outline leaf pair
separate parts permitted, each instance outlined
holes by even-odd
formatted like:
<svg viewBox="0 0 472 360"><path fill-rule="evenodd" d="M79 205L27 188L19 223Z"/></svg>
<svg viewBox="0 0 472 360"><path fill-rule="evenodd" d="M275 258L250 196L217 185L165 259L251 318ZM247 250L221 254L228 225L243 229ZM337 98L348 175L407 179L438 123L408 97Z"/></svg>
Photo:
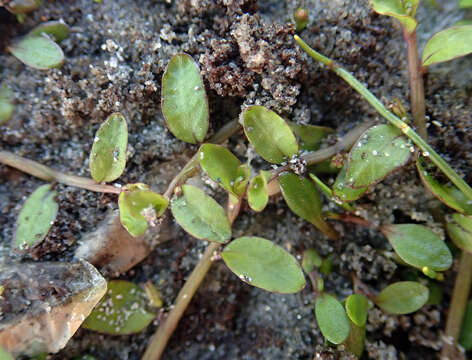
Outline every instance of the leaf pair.
<svg viewBox="0 0 472 360"><path fill-rule="evenodd" d="M36 69L43 70L60 67L64 60L64 55L62 50L57 43L68 37L69 33L69 29L67 25L58 21L51 21L40 25L34 29L26 36L9 48L10 52L17 58L25 64Z"/></svg>

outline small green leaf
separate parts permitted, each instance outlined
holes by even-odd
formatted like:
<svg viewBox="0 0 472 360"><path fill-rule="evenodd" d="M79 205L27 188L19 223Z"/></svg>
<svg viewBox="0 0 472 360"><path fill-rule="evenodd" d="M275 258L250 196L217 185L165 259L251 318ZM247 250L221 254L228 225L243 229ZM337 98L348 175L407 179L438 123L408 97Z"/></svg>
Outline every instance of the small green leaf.
<svg viewBox="0 0 472 360"><path fill-rule="evenodd" d="M279 164L295 155L298 151L298 145L294 135L287 123L279 116L274 112L262 106L252 106L245 110L243 114L243 125L246 136L251 144L262 158L269 162Z"/></svg>
<svg viewBox="0 0 472 360"><path fill-rule="evenodd" d="M126 153L128 138L128 132L126 120L120 113L114 113L109 116L96 133L90 155L89 164L92 177L96 182L109 182L118 178L124 170L126 163Z"/></svg>
<svg viewBox="0 0 472 360"><path fill-rule="evenodd" d="M461 331L459 339L459 344L467 351L468 351L472 349L472 300L469 300L466 307L465 316L464 314L463 321Z"/></svg>
<svg viewBox="0 0 472 360"><path fill-rule="evenodd" d="M401 0L370 0L373 10L378 13L382 15L390 16L398 20L402 26L408 33L412 33L417 27L417 22L414 17L417 7L419 3L419 0L411 0L407 1Z"/></svg>
<svg viewBox="0 0 472 360"><path fill-rule="evenodd" d="M228 268L242 280L253 286L261 288L271 292L284 293L295 293L301 290L305 285L305 279L302 271L298 263L295 258L280 247L268 240L258 237L241 237L234 240L226 246L221 255Z"/></svg>
<svg viewBox="0 0 472 360"><path fill-rule="evenodd" d="M342 304L337 299L330 295L322 293L318 296L315 303L315 315L320 329L324 337L329 341L335 344L339 344L346 340L349 334L350 330L349 318L348 318Z"/></svg>
<svg viewBox="0 0 472 360"><path fill-rule="evenodd" d="M299 177L293 173L286 172L278 177L283 196L290 209L296 214L311 223L330 238L335 239L337 238L337 234L333 228L323 219L321 209L321 201L319 193L314 183L308 179Z"/></svg>
<svg viewBox="0 0 472 360"><path fill-rule="evenodd" d="M250 177L250 168L248 164L243 164L238 167L235 180L234 181L234 185L233 187L234 191L238 197L242 197L246 192L248 185Z"/></svg>
<svg viewBox="0 0 472 360"><path fill-rule="evenodd" d="M304 250L302 261L302 267L306 274L308 274L312 272L315 268L319 268L322 264L323 260L322 258L315 249L309 249L305 251Z"/></svg>
<svg viewBox="0 0 472 360"><path fill-rule="evenodd" d="M472 216L468 216L461 214L452 214L453 221L447 223L446 228L450 238L456 246L465 251L472 253Z"/></svg>
<svg viewBox="0 0 472 360"><path fill-rule="evenodd" d="M320 145L323 138L335 131L331 128L322 126L307 125L303 125L299 124L289 121L286 122L299 140L300 150L314 151L318 149Z"/></svg>
<svg viewBox="0 0 472 360"><path fill-rule="evenodd" d="M268 202L268 180L266 175L261 171L259 175L255 176L251 181L248 190L248 203L251 208L255 211L259 212L263 210L266 206Z"/></svg>
<svg viewBox="0 0 472 360"><path fill-rule="evenodd" d="M428 228L424 226L415 224L401 224L397 225L388 225L382 226L381 230L388 239L395 251L403 261L414 267L421 269L427 267L436 271L443 271L448 269L452 263L452 256L450 251L445 242L440 239L438 235Z"/></svg>
<svg viewBox="0 0 472 360"><path fill-rule="evenodd" d="M41 70L46 70L61 66L64 60L64 55L62 49L55 42L48 38L43 36L27 36L9 48L10 52L18 59L25 64L33 68Z"/></svg>
<svg viewBox="0 0 472 360"><path fill-rule="evenodd" d="M116 335L126 335L140 332L146 328L156 315L146 310L146 304L147 300L143 291L136 285L130 282L121 280L113 280L108 282L108 288L107 292L98 305L92 311L82 325L83 328L107 334Z"/></svg>
<svg viewBox="0 0 472 360"><path fill-rule="evenodd" d="M368 187L363 187L354 189L346 186L345 181L347 165L347 162L345 162L336 179L333 185L332 190L333 196L343 202L351 202L356 200L363 196L368 189Z"/></svg>
<svg viewBox="0 0 472 360"><path fill-rule="evenodd" d="M0 125L8 121L10 118L12 114L14 109L14 105L12 103L13 98L13 94L9 88L4 84L0 84Z"/></svg>
<svg viewBox="0 0 472 360"><path fill-rule="evenodd" d="M47 184L39 187L28 197L22 208L17 221L17 227L12 247L18 250L27 250L37 245L43 241L48 232L55 220L58 209L58 205L55 200L57 192L52 190L51 185Z"/></svg>
<svg viewBox="0 0 472 360"><path fill-rule="evenodd" d="M349 154L348 165L344 182L348 187L355 188L362 188L376 184L397 168L405 164L408 160L410 156L410 149L407 138L403 136L400 130L391 125L384 124L375 126L369 129L363 134L352 148Z"/></svg>
<svg viewBox="0 0 472 360"><path fill-rule="evenodd" d="M171 202L171 210L174 217L178 224L187 232L191 235L199 239L212 241L220 243L226 243L231 237L231 226L223 208L217 202L207 195L200 189L190 185L182 185L182 195L179 197L174 197Z"/></svg>
<svg viewBox="0 0 472 360"><path fill-rule="evenodd" d="M428 66L439 63L448 61L472 53L472 25L464 25L462 26L455 26L442 31L434 35L426 44L422 56L422 66Z"/></svg>
<svg viewBox="0 0 472 360"><path fill-rule="evenodd" d="M344 342L347 350L355 355L360 358L363 352L364 348L364 344L366 331L365 326L361 327L358 326L350 320L350 330L348 338Z"/></svg>
<svg viewBox="0 0 472 360"><path fill-rule="evenodd" d="M418 172L423 183L432 193L437 198L446 205L462 213L472 214L472 204L470 204L467 197L456 187L452 185L451 186L440 184L426 169L425 159L422 157L418 157L416 164Z"/></svg>
<svg viewBox="0 0 472 360"><path fill-rule="evenodd" d="M429 281L427 285L427 286L429 290L429 295L428 300L426 304L429 305L437 305L441 304L443 295L443 289L441 285L434 281Z"/></svg>
<svg viewBox="0 0 472 360"><path fill-rule="evenodd" d="M174 56L170 61L162 78L162 111L167 122L168 127L175 137L183 141L194 144L203 141L207 133L209 122L209 115L208 102L202 78L197 65L190 55L182 53Z"/></svg>
<svg viewBox="0 0 472 360"><path fill-rule="evenodd" d="M376 300L376 305L385 311L394 314L406 314L414 312L421 308L427 301L429 297L429 291L427 287L417 282L409 281L404 281L391 284L381 291Z"/></svg>
<svg viewBox="0 0 472 360"><path fill-rule="evenodd" d="M459 0L459 8L464 9L472 8L472 0Z"/></svg>
<svg viewBox="0 0 472 360"><path fill-rule="evenodd" d="M366 297L360 294L352 294L346 299L345 306L347 314L351 321L355 323L357 326L362 327L365 325L367 318L369 305L368 301Z"/></svg>
<svg viewBox="0 0 472 360"><path fill-rule="evenodd" d="M168 205L168 201L165 197L150 190L147 185L140 183L129 184L124 187L120 193L118 202L120 211L120 219L122 224L132 236L139 236L145 233L148 225L155 226L157 223L157 218L163 214Z"/></svg>
<svg viewBox="0 0 472 360"><path fill-rule="evenodd" d="M70 31L68 25L60 21L50 21L39 25L30 32L27 36L38 36L44 33L52 36L54 41L60 42L68 37Z"/></svg>
<svg viewBox="0 0 472 360"><path fill-rule="evenodd" d="M238 169L241 163L226 147L219 145L211 144L207 143L202 145L199 151L199 155L198 155L201 168L207 173L210 178L216 182L228 192L235 194L234 187L234 183L238 173Z"/></svg>
<svg viewBox="0 0 472 360"><path fill-rule="evenodd" d="M25 14L33 11L38 9L41 5L41 0L10 0L12 1L2 2L6 5L7 10L14 14L19 15Z"/></svg>

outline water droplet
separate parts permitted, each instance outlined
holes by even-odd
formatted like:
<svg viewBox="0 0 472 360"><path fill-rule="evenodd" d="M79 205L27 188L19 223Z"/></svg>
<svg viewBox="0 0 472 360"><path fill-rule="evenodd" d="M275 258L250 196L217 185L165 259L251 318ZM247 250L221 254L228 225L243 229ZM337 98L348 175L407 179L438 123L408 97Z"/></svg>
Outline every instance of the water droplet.
<svg viewBox="0 0 472 360"><path fill-rule="evenodd" d="M201 89L198 85L194 87L194 90L197 91Z"/></svg>
<svg viewBox="0 0 472 360"><path fill-rule="evenodd" d="M247 130L249 132L253 131L253 128L252 127L248 127Z"/></svg>
<svg viewBox="0 0 472 360"><path fill-rule="evenodd" d="M94 139L94 143L95 143L101 140L100 139L100 138L96 136Z"/></svg>
<svg viewBox="0 0 472 360"><path fill-rule="evenodd" d="M375 150L373 150L372 153L374 156L378 155L378 152Z"/></svg>
<svg viewBox="0 0 472 360"><path fill-rule="evenodd" d="M203 160L204 158L204 153L202 152L200 152L200 160Z"/></svg>

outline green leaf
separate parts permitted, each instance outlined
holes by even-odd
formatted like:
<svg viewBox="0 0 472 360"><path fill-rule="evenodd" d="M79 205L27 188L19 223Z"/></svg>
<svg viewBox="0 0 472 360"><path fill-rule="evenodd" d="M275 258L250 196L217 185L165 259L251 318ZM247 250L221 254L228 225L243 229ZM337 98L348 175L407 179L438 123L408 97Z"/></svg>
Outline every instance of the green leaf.
<svg viewBox="0 0 472 360"><path fill-rule="evenodd" d="M92 177L96 182L109 182L114 180L121 176L126 164L126 153L128 138L128 132L126 120L120 113L114 113L109 116L96 133L90 155L89 164Z"/></svg>
<svg viewBox="0 0 472 360"><path fill-rule="evenodd" d="M259 175L255 176L251 181L248 190L248 203L251 208L255 211L259 212L263 210L266 206L268 202L268 177L261 171Z"/></svg>
<svg viewBox="0 0 472 360"><path fill-rule="evenodd" d="M468 216L461 214L452 214L453 221L451 221L446 224L446 228L450 238L456 246L465 251L472 253L472 216Z"/></svg>
<svg viewBox="0 0 472 360"><path fill-rule="evenodd" d="M464 25L462 26L455 26L442 31L434 35L426 44L422 56L422 65L427 66L451 60L472 53L472 25Z"/></svg>
<svg viewBox="0 0 472 360"><path fill-rule="evenodd" d="M258 237L241 237L234 240L226 246L221 255L228 268L242 280L253 286L261 288L271 292L284 293L295 293L301 290L305 285L305 279L302 271L296 259L282 248L276 245L269 240Z"/></svg>
<svg viewBox="0 0 472 360"><path fill-rule="evenodd" d="M414 17L417 7L419 3L419 0L412 0L408 1L398 0L370 0L373 10L378 13L382 15L390 16L398 20L402 26L408 33L412 33L416 28L418 24Z"/></svg>
<svg viewBox="0 0 472 360"><path fill-rule="evenodd" d="M423 183L432 193L433 195L446 205L462 213L472 214L472 205L464 194L456 187L452 185L450 186L441 184L430 174L426 168L425 159L422 157L418 157L416 164L418 172Z"/></svg>
<svg viewBox="0 0 472 360"><path fill-rule="evenodd" d="M472 0L459 0L459 8L463 9L472 8Z"/></svg>
<svg viewBox="0 0 472 360"><path fill-rule="evenodd" d="M243 164L238 167L235 180L234 179L234 184L233 188L238 197L242 197L246 192L248 185L250 177L250 168L248 164Z"/></svg>
<svg viewBox="0 0 472 360"><path fill-rule="evenodd" d="M309 249L305 251L304 250L302 261L302 267L306 274L308 274L312 272L315 268L319 268L322 264L323 260L322 258L315 249Z"/></svg>
<svg viewBox="0 0 472 360"><path fill-rule="evenodd" d="M385 311L394 314L406 314L414 312L421 308L427 301L429 297L429 291L427 287L417 282L409 281L404 281L391 284L381 291L376 300L376 305Z"/></svg>
<svg viewBox="0 0 472 360"><path fill-rule="evenodd" d="M346 299L345 306L347 314L351 321L355 323L358 327L363 327L366 323L368 312L369 305L368 301L366 297L360 294L352 294Z"/></svg>
<svg viewBox="0 0 472 360"><path fill-rule="evenodd" d="M348 338L344 342L347 350L355 355L360 358L363 352L364 348L364 344L366 331L365 326L361 327L358 326L350 320L350 330Z"/></svg>
<svg viewBox="0 0 472 360"><path fill-rule="evenodd" d="M41 5L41 0L12 0L10 1L4 2L7 9L9 11L14 14L19 15L25 14L33 11L38 9Z"/></svg>
<svg viewBox="0 0 472 360"><path fill-rule="evenodd" d="M334 184L333 183L332 192L334 197L344 202L351 202L356 200L363 196L368 189L368 187L363 187L355 189L346 186L345 181L347 165L346 161L338 174Z"/></svg>
<svg viewBox="0 0 472 360"><path fill-rule="evenodd" d="M68 25L60 21L50 21L39 25L30 32L27 36L38 36L43 34L47 34L52 36L54 41L60 42L68 37L70 31Z"/></svg>
<svg viewBox="0 0 472 360"><path fill-rule="evenodd" d="M13 98L13 94L9 88L4 84L0 84L0 125L8 121L10 118L12 114L14 109L14 105L12 103Z"/></svg>
<svg viewBox="0 0 472 360"><path fill-rule="evenodd" d="M0 359L3 360L14 360L13 356L8 352L0 345Z"/></svg>
<svg viewBox="0 0 472 360"><path fill-rule="evenodd" d="M472 300L469 300L467 304L465 314L463 320L461 331L459 339L459 344L467 351L471 350L472 348Z"/></svg>
<svg viewBox="0 0 472 360"><path fill-rule="evenodd" d="M210 178L216 182L227 191L236 195L234 188L235 182L238 175L238 169L241 163L226 147L219 145L211 144L203 144L200 149L198 155L201 168L207 173Z"/></svg>
<svg viewBox="0 0 472 360"><path fill-rule="evenodd" d="M25 64L33 68L41 70L46 70L61 66L64 60L64 55L62 49L55 42L48 38L43 36L27 36L9 48L9 51L18 59Z"/></svg>
<svg viewBox="0 0 472 360"><path fill-rule="evenodd" d="M299 140L300 150L314 151L318 149L320 145L323 138L335 131L331 128L322 126L307 125L303 125L299 124L289 121L286 122Z"/></svg>
<svg viewBox="0 0 472 360"><path fill-rule="evenodd" d="M245 110L243 114L243 125L244 131L249 141L259 155L268 162L279 164L290 158L298 152L298 145L294 135L287 123L279 116L274 112L262 106L252 106Z"/></svg>
<svg viewBox="0 0 472 360"><path fill-rule="evenodd" d="M148 225L154 226L157 225L157 218L161 216L167 208L168 204L168 200L161 195L151 191L147 185L140 183L130 184L124 186L120 194L118 203L120 211L120 219L122 224L132 236L139 236L145 233Z"/></svg>
<svg viewBox="0 0 472 360"><path fill-rule="evenodd" d="M231 237L231 226L223 208L217 202L207 195L200 189L190 185L182 185L182 195L179 197L174 197L171 202L171 210L174 217L178 224L187 232L191 235L199 239L212 241L220 243L226 243Z"/></svg>
<svg viewBox="0 0 472 360"><path fill-rule="evenodd" d="M349 318L348 318L342 304L337 299L330 295L323 293L318 296L315 303L315 315L320 329L324 337L329 341L335 344L339 344L346 340L349 334L350 330Z"/></svg>
<svg viewBox="0 0 472 360"><path fill-rule="evenodd" d="M426 304L429 305L437 305L441 304L443 296L443 289L441 285L434 281L429 281L427 285L427 286L429 290L429 295L428 300Z"/></svg>
<svg viewBox="0 0 472 360"><path fill-rule="evenodd" d="M146 328L156 315L146 310L146 304L147 300L143 291L136 285L130 282L121 280L113 280L108 282L108 288L107 292L100 302L93 310L84 322L82 326L83 328L107 334L116 335L126 335L140 332Z"/></svg>
<svg viewBox="0 0 472 360"><path fill-rule="evenodd" d="M321 209L321 201L319 193L314 183L306 178L302 178L292 173L286 172L278 177L283 196L290 209L296 214L311 223L330 238L335 239L337 238L337 234L333 228L323 220Z"/></svg>
<svg viewBox="0 0 472 360"><path fill-rule="evenodd" d="M425 267L429 268L435 271L443 271L449 268L452 263L452 256L450 251L445 243L438 235L428 228L424 226L415 224L401 224L397 225L388 225L382 226L381 230L388 239L395 251L403 261L414 267L421 269Z"/></svg>
<svg viewBox="0 0 472 360"><path fill-rule="evenodd" d="M22 208L18 218L16 231L13 242L12 247L18 250L27 250L41 243L44 239L56 218L58 209L58 205L55 200L57 192L52 190L51 185L47 184L39 187L28 197Z"/></svg>
<svg viewBox="0 0 472 360"><path fill-rule="evenodd" d="M355 188L362 188L376 184L397 168L405 164L408 160L410 156L410 149L407 138L403 136L400 130L391 125L384 124L375 126L369 129L363 134L352 148L349 154L348 165L344 182L348 187Z"/></svg>
<svg viewBox="0 0 472 360"><path fill-rule="evenodd" d="M200 74L199 69L192 57L183 53L175 55L170 61L164 74L162 80L162 111L167 122L168 127L175 137L183 141L194 144L203 141L207 133L209 122L209 115L208 102L202 78Z"/></svg>

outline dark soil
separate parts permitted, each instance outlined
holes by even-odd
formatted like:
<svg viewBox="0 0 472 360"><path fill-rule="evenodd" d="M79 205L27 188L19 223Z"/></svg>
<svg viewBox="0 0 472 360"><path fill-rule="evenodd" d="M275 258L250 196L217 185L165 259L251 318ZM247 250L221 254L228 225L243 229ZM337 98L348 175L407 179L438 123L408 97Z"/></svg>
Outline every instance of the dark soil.
<svg viewBox="0 0 472 360"><path fill-rule="evenodd" d="M95 132L102 121L112 112L119 111L127 118L129 129L129 155L126 170L118 183L139 182L154 184L157 166L195 148L177 140L166 128L160 107L160 80L168 60L177 52L187 52L199 63L209 95L212 132L239 115L243 108L254 103L266 106L292 121L330 126L340 135L364 120L379 118L372 108L338 77L303 54L293 40L294 29L290 15L301 4L310 10L309 26L300 34L310 45L342 64L387 104L397 97L407 106L409 102L406 50L399 27L388 18L375 15L364 0L307 0L303 2L268 0L192 0L174 1L122 0L97 2L90 0L50 1L19 24L12 15L0 8L0 79L14 90L16 108L12 119L0 129L0 148L37 161L61 171L89 177L88 157ZM314 359L346 359L351 357L345 351L327 346L317 327L313 311L314 297L309 286L296 295L271 294L243 283L220 262L212 268L169 343L163 359ZM314 248L323 256L333 256L333 272L324 280L328 290L343 298L352 293L352 273L377 292L392 281L406 278L405 270L381 254L391 248L380 233L347 223L333 223L343 237L334 243L289 211L280 197L276 197L261 215L245 208L235 224L234 237L244 234L267 237L299 257L305 249ZM43 182L0 164L0 263L14 261L71 261L81 238L94 230L110 211L117 208L116 197L58 185L59 214L47 238L34 252L23 258L9 251L17 216L26 197ZM432 70L425 82L430 142L455 169L472 182L472 98L470 82L458 81L464 77L470 78L470 57ZM365 359L437 359L454 272L446 272L444 301L439 305L430 305L409 316L392 316L373 308L369 313ZM436 214L442 207L421 185L413 166L407 166L390 176L360 202L373 224L417 222L440 228ZM166 314L206 245L179 230L178 237L159 246L140 264L120 277L138 283L152 279L162 293ZM6 51L7 44L43 21L63 19L74 31L61 45L67 58L62 68L43 72L26 67ZM130 336L106 336L79 329L65 349L51 359L71 359L80 354L90 354L99 359L139 359L160 322L161 316L144 332ZM436 31L443 10L425 8L419 15L425 22L425 31ZM229 144L241 158L247 157L246 145L239 136L234 136ZM455 10L442 17L452 22L459 16ZM447 72L455 63L463 76ZM326 209L334 209L334 204L325 204Z"/></svg>

